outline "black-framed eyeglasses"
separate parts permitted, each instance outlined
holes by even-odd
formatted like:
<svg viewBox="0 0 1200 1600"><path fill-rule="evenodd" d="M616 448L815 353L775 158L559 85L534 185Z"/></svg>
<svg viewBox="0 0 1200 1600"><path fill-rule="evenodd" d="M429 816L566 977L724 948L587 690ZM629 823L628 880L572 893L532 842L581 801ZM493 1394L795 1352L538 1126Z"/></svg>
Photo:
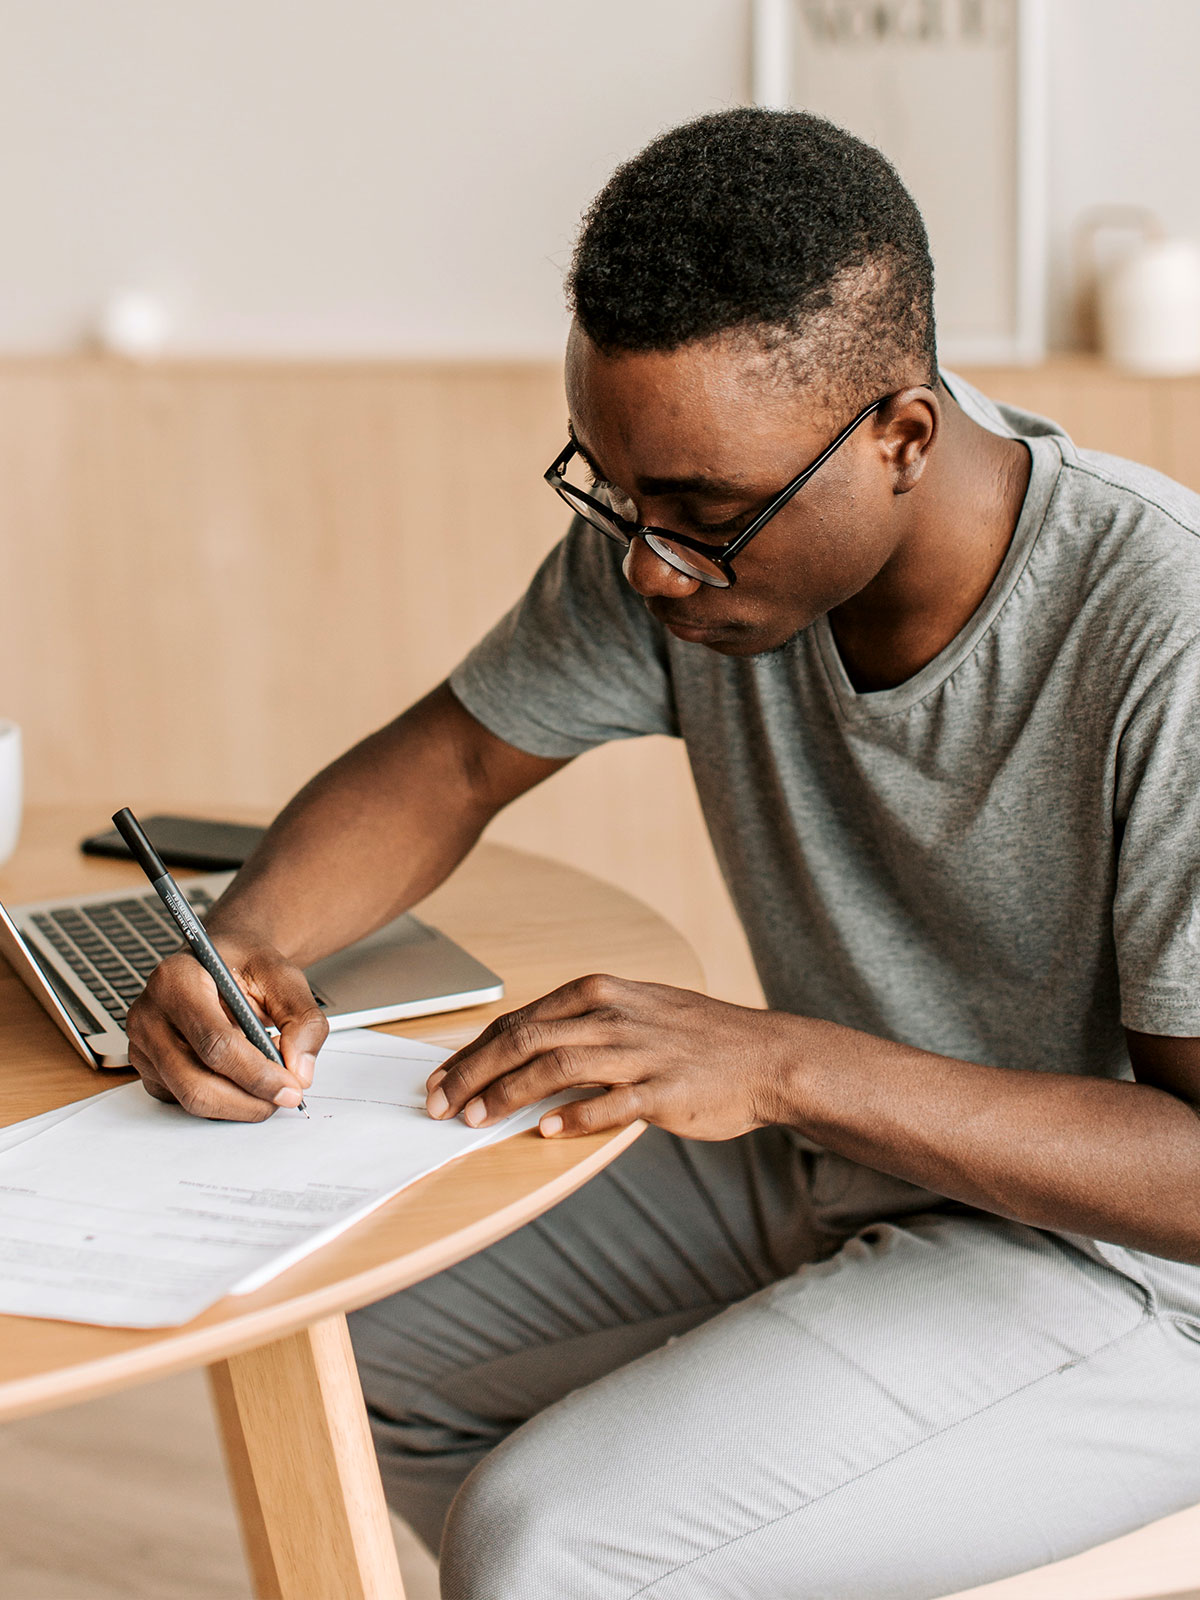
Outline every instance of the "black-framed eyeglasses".
<svg viewBox="0 0 1200 1600"><path fill-rule="evenodd" d="M857 429L894 396L889 393L863 409L810 464L791 480L742 531L722 543L713 543L662 528L640 524L621 515L610 505L596 496L608 493L606 487L594 485L590 494L568 482L563 474L574 456L582 454L577 443L572 439L544 474L545 480L572 510L625 549L637 538L642 538L654 553L676 570L709 586L729 588L737 581L731 562Z"/></svg>

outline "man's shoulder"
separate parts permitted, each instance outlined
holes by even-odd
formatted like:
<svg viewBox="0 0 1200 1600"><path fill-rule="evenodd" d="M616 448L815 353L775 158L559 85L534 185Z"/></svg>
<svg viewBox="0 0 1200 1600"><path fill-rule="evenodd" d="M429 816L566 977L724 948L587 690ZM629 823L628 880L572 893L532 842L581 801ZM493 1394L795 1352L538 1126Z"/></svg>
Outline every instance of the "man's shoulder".
<svg viewBox="0 0 1200 1600"><path fill-rule="evenodd" d="M1127 458L1079 447L1059 422L1004 401L992 399L956 374L943 375L954 398L974 421L994 432L1022 440L1052 439L1062 459L1063 479L1055 508L1061 515L1065 499L1073 512L1094 511L1125 519L1132 518L1142 523L1147 531L1160 524L1169 538L1176 532L1190 536L1182 548L1200 561L1200 546L1193 547L1191 540L1200 538L1200 495L1155 469Z"/></svg>
<svg viewBox="0 0 1200 1600"><path fill-rule="evenodd" d="M1136 523L1143 538L1160 532L1168 543L1177 543L1183 558L1200 563L1200 495L1162 473L1138 462L1097 451L1081 449L1068 439L1063 443L1064 490L1083 507L1110 508L1112 515Z"/></svg>
<svg viewBox="0 0 1200 1600"><path fill-rule="evenodd" d="M1143 669L1169 658L1186 647L1193 656L1200 636L1200 497L1158 471L1118 456L1076 448L1069 440L1062 446L1063 466L1050 514L1052 563L1062 576L1068 563L1078 570L1080 620L1096 641L1140 659Z"/></svg>
<svg viewBox="0 0 1200 1600"><path fill-rule="evenodd" d="M948 381L952 394L972 419L995 432L1025 441L1045 459L1048 454L1059 465L1046 508L1036 565L1052 564L1079 606L1086 606L1085 591L1106 610L1116 605L1122 591L1127 604L1148 605L1168 617L1189 618L1200 629L1200 495L1149 466L1114 455L1079 447L1057 422L1006 403L992 400L953 374Z"/></svg>

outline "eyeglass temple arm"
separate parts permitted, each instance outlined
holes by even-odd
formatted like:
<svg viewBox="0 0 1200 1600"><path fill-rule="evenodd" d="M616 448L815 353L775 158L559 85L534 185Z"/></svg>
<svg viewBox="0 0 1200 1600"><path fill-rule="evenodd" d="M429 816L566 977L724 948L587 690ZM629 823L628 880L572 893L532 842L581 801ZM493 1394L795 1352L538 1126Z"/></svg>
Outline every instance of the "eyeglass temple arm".
<svg viewBox="0 0 1200 1600"><path fill-rule="evenodd" d="M739 553L769 519L784 507L865 420L880 409L891 396L886 396L879 399L853 419L817 457L771 501L741 534L720 552L720 559L726 563Z"/></svg>

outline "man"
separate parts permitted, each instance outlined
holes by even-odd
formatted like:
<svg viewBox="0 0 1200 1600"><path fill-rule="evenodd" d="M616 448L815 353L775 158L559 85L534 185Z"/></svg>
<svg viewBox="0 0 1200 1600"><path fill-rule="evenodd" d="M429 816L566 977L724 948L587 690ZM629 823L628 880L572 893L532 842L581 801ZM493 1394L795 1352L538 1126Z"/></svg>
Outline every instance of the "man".
<svg viewBox="0 0 1200 1600"><path fill-rule="evenodd" d="M508 1241L355 1317L355 1340L390 1498L442 1558L442 1593L453 1600L925 1599L1063 1556L1200 1499L1200 546L1200 500L1147 470L1078 450L1052 423L993 405L936 367L929 249L913 202L879 153L812 116L738 109L670 131L615 174L587 217L572 269L567 384L572 440L547 476L580 515L520 603L439 690L321 774L292 802L211 919L224 953L280 1026L286 1073L272 1068L225 1021L206 976L186 955L165 961L129 1020L134 1060L151 1091L205 1115L260 1118L307 1086L324 1029L297 968L416 902L454 867L498 809L595 743L663 732L685 739L715 846L752 944L770 1009L756 1012L665 987L588 976L495 1025L430 1080L430 1113L487 1121L567 1084L604 1087L542 1120L548 1138L647 1119L652 1129L601 1177Z"/></svg>

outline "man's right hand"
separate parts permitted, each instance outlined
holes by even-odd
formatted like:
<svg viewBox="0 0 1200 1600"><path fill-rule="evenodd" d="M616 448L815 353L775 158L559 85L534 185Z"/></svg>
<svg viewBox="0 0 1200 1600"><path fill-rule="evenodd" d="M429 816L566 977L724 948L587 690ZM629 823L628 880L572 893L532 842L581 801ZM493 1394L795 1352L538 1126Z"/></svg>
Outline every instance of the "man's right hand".
<svg viewBox="0 0 1200 1600"><path fill-rule="evenodd" d="M279 1028L278 1047L287 1069L276 1066L244 1036L224 1006L209 973L184 949L162 961L127 1015L126 1030L130 1043L130 1063L154 1098L178 1104L196 1116L226 1120L263 1121L278 1107L296 1106L312 1082L315 1059L329 1029L302 972L267 943L252 938L231 936L214 940L242 990L265 1021Z"/></svg>
<svg viewBox="0 0 1200 1600"><path fill-rule="evenodd" d="M162 962L127 1017L131 1062L152 1094L204 1117L261 1122L279 1105L295 1105L312 1080L313 1061L328 1031L301 970L275 948L276 938L307 963L347 947L420 901L450 874L500 809L566 764L565 759L532 756L488 732L443 684L391 723L369 736L311 780L280 814L211 913L208 929L245 994L280 1031L279 1049L288 1070L275 1067L245 1039L220 1002L213 981L190 954L179 952Z"/></svg>

